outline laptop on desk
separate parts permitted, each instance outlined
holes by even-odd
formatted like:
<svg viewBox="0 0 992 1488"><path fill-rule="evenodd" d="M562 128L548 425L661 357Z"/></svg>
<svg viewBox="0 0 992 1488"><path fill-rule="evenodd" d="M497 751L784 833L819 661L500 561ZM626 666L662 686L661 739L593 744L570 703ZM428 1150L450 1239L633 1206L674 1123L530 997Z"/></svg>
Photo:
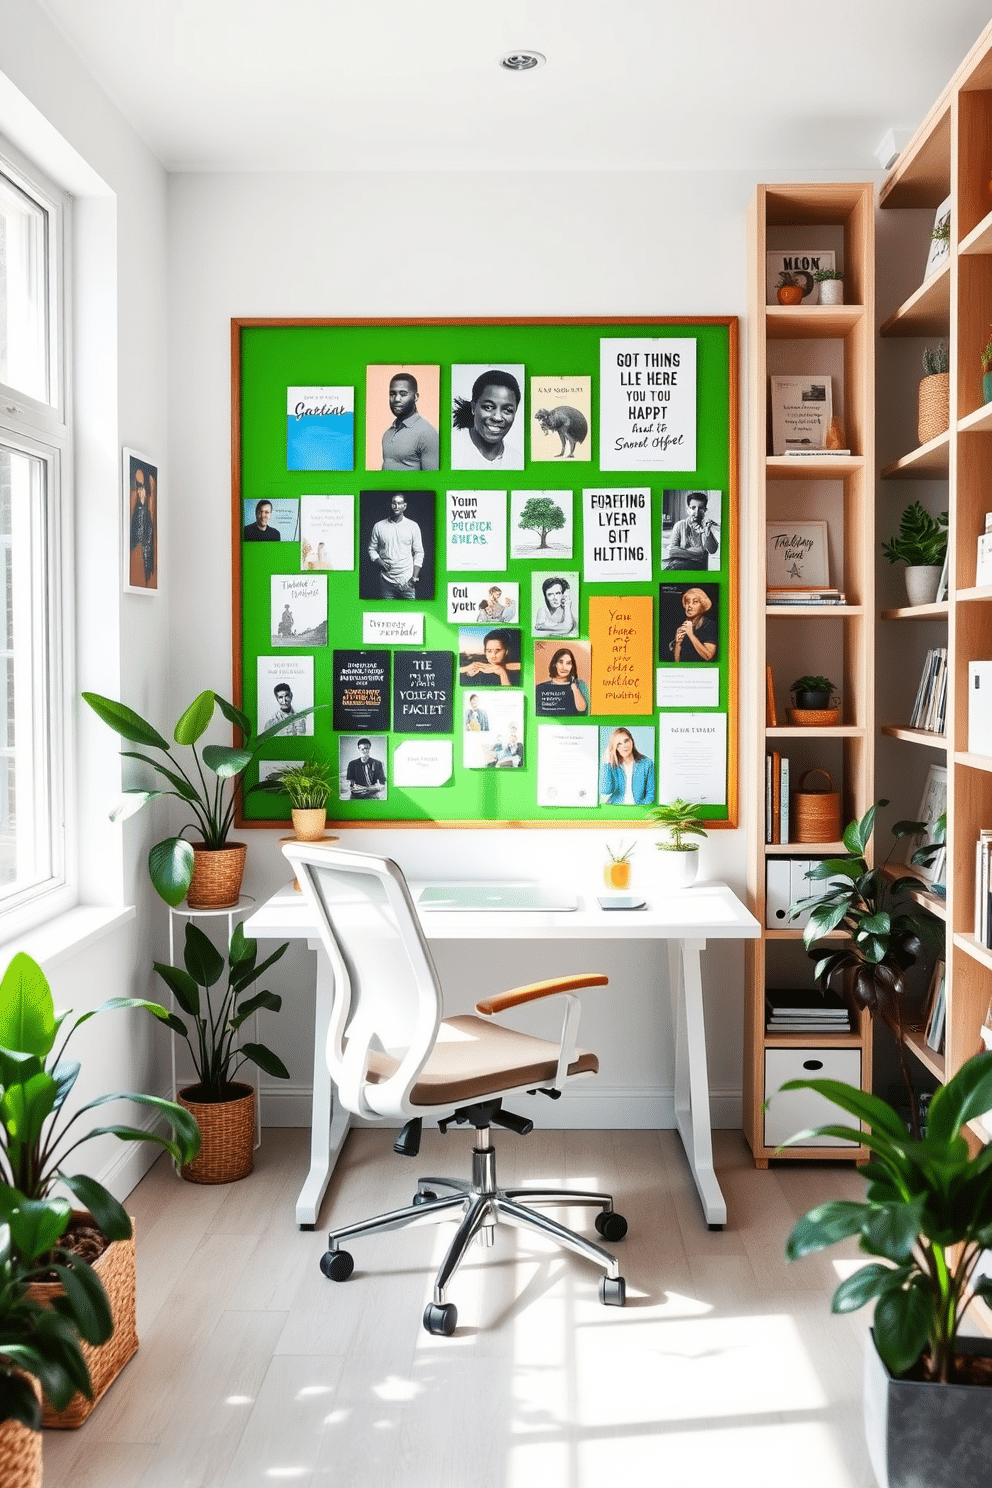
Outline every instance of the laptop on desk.
<svg viewBox="0 0 992 1488"><path fill-rule="evenodd" d="M478 885L466 884L429 885L421 889L417 899L419 909L441 912L522 911L565 912L578 910L578 903L575 894L569 891L535 884Z"/></svg>

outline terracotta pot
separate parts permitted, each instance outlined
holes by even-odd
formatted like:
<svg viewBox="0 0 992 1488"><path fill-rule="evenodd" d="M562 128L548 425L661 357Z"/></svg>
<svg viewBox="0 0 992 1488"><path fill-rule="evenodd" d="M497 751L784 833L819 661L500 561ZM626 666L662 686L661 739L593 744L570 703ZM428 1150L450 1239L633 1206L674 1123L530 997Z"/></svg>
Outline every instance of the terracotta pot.
<svg viewBox="0 0 992 1488"><path fill-rule="evenodd" d="M112 1242L91 1267L99 1278L109 1299L114 1330L107 1342L97 1347L81 1340L80 1347L89 1371L94 1397L91 1402L78 1391L63 1410L57 1412L46 1399L43 1404L43 1424L45 1428L74 1429L83 1424L108 1388L137 1350L135 1241L133 1232L130 1240ZM60 1282L40 1282L30 1284L29 1296L48 1305L64 1293ZM94 1224L93 1217L84 1211L73 1211L73 1218ZM0 1479L6 1488L6 1477Z"/></svg>
<svg viewBox="0 0 992 1488"><path fill-rule="evenodd" d="M326 824L326 807L308 809L294 808L291 813L294 832L297 840L305 842L320 841L323 837Z"/></svg>
<svg viewBox="0 0 992 1488"><path fill-rule="evenodd" d="M229 1183L245 1177L253 1171L255 1124L255 1089L249 1085L235 1082L228 1089L237 1093L229 1100L217 1102L202 1101L202 1086L192 1086L178 1091L177 1102L192 1114L200 1127L202 1141L200 1151L194 1161L183 1166L181 1176L188 1181L205 1184Z"/></svg>
<svg viewBox="0 0 992 1488"><path fill-rule="evenodd" d="M240 894L248 845L241 843L230 843L223 849L208 850L202 844L194 844L194 870L186 901L188 907L200 909L230 907L237 904Z"/></svg>
<svg viewBox="0 0 992 1488"><path fill-rule="evenodd" d="M784 285L777 288L777 294L778 302L783 305L797 305L803 302L803 285Z"/></svg>
<svg viewBox="0 0 992 1488"><path fill-rule="evenodd" d="M609 887L620 890L625 890L629 887L631 872L631 865L628 861L611 862L604 866L604 880Z"/></svg>
<svg viewBox="0 0 992 1488"><path fill-rule="evenodd" d="M0 1483L5 1488L42 1488L42 1431L31 1431L19 1421L11 1419L0 1424ZM41 1390L37 1379L32 1376L26 1376L40 1399Z"/></svg>

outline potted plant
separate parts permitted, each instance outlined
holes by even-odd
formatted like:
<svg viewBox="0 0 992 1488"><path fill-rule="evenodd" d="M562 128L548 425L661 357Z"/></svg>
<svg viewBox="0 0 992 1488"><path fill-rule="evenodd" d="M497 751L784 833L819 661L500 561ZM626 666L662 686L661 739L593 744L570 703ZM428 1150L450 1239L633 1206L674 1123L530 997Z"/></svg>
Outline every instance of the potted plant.
<svg viewBox="0 0 992 1488"><path fill-rule="evenodd" d="M905 507L901 517L898 534L882 545L883 556L891 563L902 562L906 564L905 579L907 595L910 605L933 603L937 595L948 545L948 512L944 511L934 518L918 500Z"/></svg>
<svg viewBox="0 0 992 1488"><path fill-rule="evenodd" d="M806 896L791 904L788 918L795 919L808 910L810 916L802 931L805 948L815 962L814 981L825 990L835 976L843 979L839 989L856 1014L864 1010L887 1025L894 1034L901 1073L909 1096L910 1118L915 1130L917 1118L915 1092L905 1059L902 1010L905 972L914 964L926 942L934 947L941 943L940 926L907 896L921 887L918 878L907 875L889 876L883 866L869 867L865 855L874 827L877 806L871 806L861 819L847 823L842 839L849 856L823 859L805 875L812 880L830 880L822 896ZM892 830L896 841L926 832L925 823L899 821ZM841 932L845 938L839 945L830 940L821 948L821 939ZM879 808L890 804L880 799Z"/></svg>
<svg viewBox="0 0 992 1488"><path fill-rule="evenodd" d="M61 1245L72 1214L65 1199L30 1200L7 1184L0 1184L0 1483L39 1488L42 1482L41 1448L42 1394L63 1409L77 1392L89 1400L94 1392L79 1339L97 1347L110 1337L113 1325L110 1307L101 1282L88 1263ZM48 1306L32 1294L32 1285L54 1273L70 1282L56 1306Z"/></svg>
<svg viewBox="0 0 992 1488"><path fill-rule="evenodd" d="M934 348L926 348L923 353L924 376L920 383L919 396L918 438L921 446L948 430L950 419L950 397L949 354L945 343L940 343Z"/></svg>
<svg viewBox="0 0 992 1488"><path fill-rule="evenodd" d="M982 380L982 390L983 404L992 401L992 327L990 327L989 337L979 355L983 375Z"/></svg>
<svg viewBox="0 0 992 1488"><path fill-rule="evenodd" d="M604 879L607 886L619 890L624 890L629 887L631 869L630 860L631 856L637 845L633 843L625 849L621 843L615 852L607 843L607 850L610 861L604 866Z"/></svg>
<svg viewBox="0 0 992 1488"><path fill-rule="evenodd" d="M803 279L796 273L790 270L781 270L776 286L777 299L781 305L796 305L801 304L804 296L805 286Z"/></svg>
<svg viewBox="0 0 992 1488"><path fill-rule="evenodd" d="M844 275L843 271L832 269L815 270L813 274L814 281L819 284L819 300L821 305L838 305L843 303L843 285Z"/></svg>
<svg viewBox="0 0 992 1488"><path fill-rule="evenodd" d="M836 705L836 688L832 681L825 676L805 674L791 684L790 691L799 710L822 711Z"/></svg>
<svg viewBox="0 0 992 1488"><path fill-rule="evenodd" d="M295 836L302 841L317 841L323 839L326 823L326 804L331 791L330 768L320 760L310 760L298 765L288 765L264 781L264 789L270 792L288 795L291 803L291 814Z"/></svg>
<svg viewBox="0 0 992 1488"><path fill-rule="evenodd" d="M690 886L697 877L699 854L699 843L686 841L687 837L705 838L707 833L698 814L700 807L678 798L670 804L660 804L650 811L651 819L664 828L667 834L665 839L655 844L662 854L661 882L665 888L676 889Z"/></svg>
<svg viewBox="0 0 992 1488"><path fill-rule="evenodd" d="M174 742L190 749L194 760L188 771L174 754L169 743L157 730L124 704L88 691L81 695L98 716L128 742L161 752L162 759L126 749L122 755L148 763L168 785L168 789L129 788L111 814L111 820L126 819L150 801L166 795L185 801L195 819L173 835L156 844L149 853L148 868L155 890L172 907L184 900L193 908L223 908L238 903L247 845L227 840L234 818L237 785L263 745L294 721L317 710L311 707L291 713L253 738L247 715L209 689L199 694L179 718L173 734ZM207 744L199 752L196 747L214 717L216 708L241 732L242 747ZM183 832L196 825L203 840L192 845L184 839ZM204 768L215 778L209 783Z"/></svg>
<svg viewBox="0 0 992 1488"><path fill-rule="evenodd" d="M274 1078L289 1079L289 1072L277 1055L260 1043L239 1041L239 1029L261 1008L277 1013L282 1007L282 997L265 990L246 995L264 972L283 956L289 942L285 942L261 964L256 964L257 942L245 936L242 924L234 927L227 962L210 940L191 920L187 924L182 968L154 962L155 969L169 988L182 1011L193 1020L193 1035L178 1015L169 1012L163 1021L189 1045L197 1081L178 1092L179 1103L196 1118L203 1138L200 1152L182 1166L182 1177L198 1183L227 1183L241 1178L252 1172L255 1128L255 1092L252 1086L235 1078L241 1066L249 1061ZM214 993L227 969L227 988Z"/></svg>
<svg viewBox="0 0 992 1488"><path fill-rule="evenodd" d="M992 1105L992 1051L972 1056L933 1096L923 1139L909 1138L900 1115L881 1098L834 1080L795 1080L781 1089L813 1089L864 1126L828 1125L813 1134L855 1141L871 1149L871 1161L863 1171L868 1187L863 1201L828 1201L809 1212L794 1226L785 1248L790 1261L854 1236L872 1260L841 1282L832 1299L831 1311L844 1315L874 1301L873 1341L865 1360L865 1424L871 1463L881 1488L912 1484L925 1488L955 1488L987 1479L992 1422L992 1346L988 1341L961 1337L960 1327L975 1296L992 1303L992 1278L975 1276L981 1252L992 1245L992 1147L984 1147L973 1157L962 1128ZM811 1135L805 1131L792 1140L800 1143Z"/></svg>
<svg viewBox="0 0 992 1488"><path fill-rule="evenodd" d="M124 1141L145 1141L166 1149L179 1163L191 1160L199 1148L199 1133L192 1116L170 1101L141 1093L121 1092L94 1098L67 1115L68 1100L80 1072L80 1064L65 1057L74 1030L97 1014L118 1008L144 1007L161 1019L170 1016L163 1007L131 998L114 999L68 1023L71 1013L56 1014L49 985L40 965L21 952L13 957L0 983L0 1182L17 1191L32 1205L47 1202L56 1183L65 1186L81 1204L69 1223L65 1248L70 1249L84 1229L86 1244L104 1248L93 1266L112 1302L114 1335L99 1350L84 1348L96 1402L137 1348L134 1308L134 1244L131 1220L119 1203L102 1184L88 1175L68 1172L64 1166L67 1156L91 1139L111 1133ZM145 1106L170 1123L171 1138L121 1122L79 1131L79 1120L100 1106L123 1099ZM80 1394L60 1416L46 1401L45 1424L80 1425L92 1407ZM64 1312L62 1277L49 1283L35 1283L34 1295Z"/></svg>

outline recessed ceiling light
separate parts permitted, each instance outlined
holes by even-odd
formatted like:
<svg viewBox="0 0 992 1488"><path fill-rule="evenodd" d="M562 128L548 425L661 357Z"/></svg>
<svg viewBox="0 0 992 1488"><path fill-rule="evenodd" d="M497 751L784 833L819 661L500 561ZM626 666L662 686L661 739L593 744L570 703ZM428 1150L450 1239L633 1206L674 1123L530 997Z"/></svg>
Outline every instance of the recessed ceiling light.
<svg viewBox="0 0 992 1488"><path fill-rule="evenodd" d="M517 50L504 55L500 60L500 64L504 69L516 72L529 71L544 65L547 58L539 52L528 50Z"/></svg>

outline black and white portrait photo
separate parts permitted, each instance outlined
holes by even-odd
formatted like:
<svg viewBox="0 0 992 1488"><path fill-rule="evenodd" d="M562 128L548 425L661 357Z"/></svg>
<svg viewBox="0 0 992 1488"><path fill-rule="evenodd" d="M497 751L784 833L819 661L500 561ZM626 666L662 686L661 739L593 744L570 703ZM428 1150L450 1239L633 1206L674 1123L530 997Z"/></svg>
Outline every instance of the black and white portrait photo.
<svg viewBox="0 0 992 1488"><path fill-rule="evenodd" d="M669 571L719 570L722 562L720 536L721 492L717 490L696 490L666 489L664 493L662 535L662 567Z"/></svg>
<svg viewBox="0 0 992 1488"><path fill-rule="evenodd" d="M434 491L362 491L360 499L359 572L359 593L361 599L402 601L434 599L436 535L435 496Z"/></svg>

